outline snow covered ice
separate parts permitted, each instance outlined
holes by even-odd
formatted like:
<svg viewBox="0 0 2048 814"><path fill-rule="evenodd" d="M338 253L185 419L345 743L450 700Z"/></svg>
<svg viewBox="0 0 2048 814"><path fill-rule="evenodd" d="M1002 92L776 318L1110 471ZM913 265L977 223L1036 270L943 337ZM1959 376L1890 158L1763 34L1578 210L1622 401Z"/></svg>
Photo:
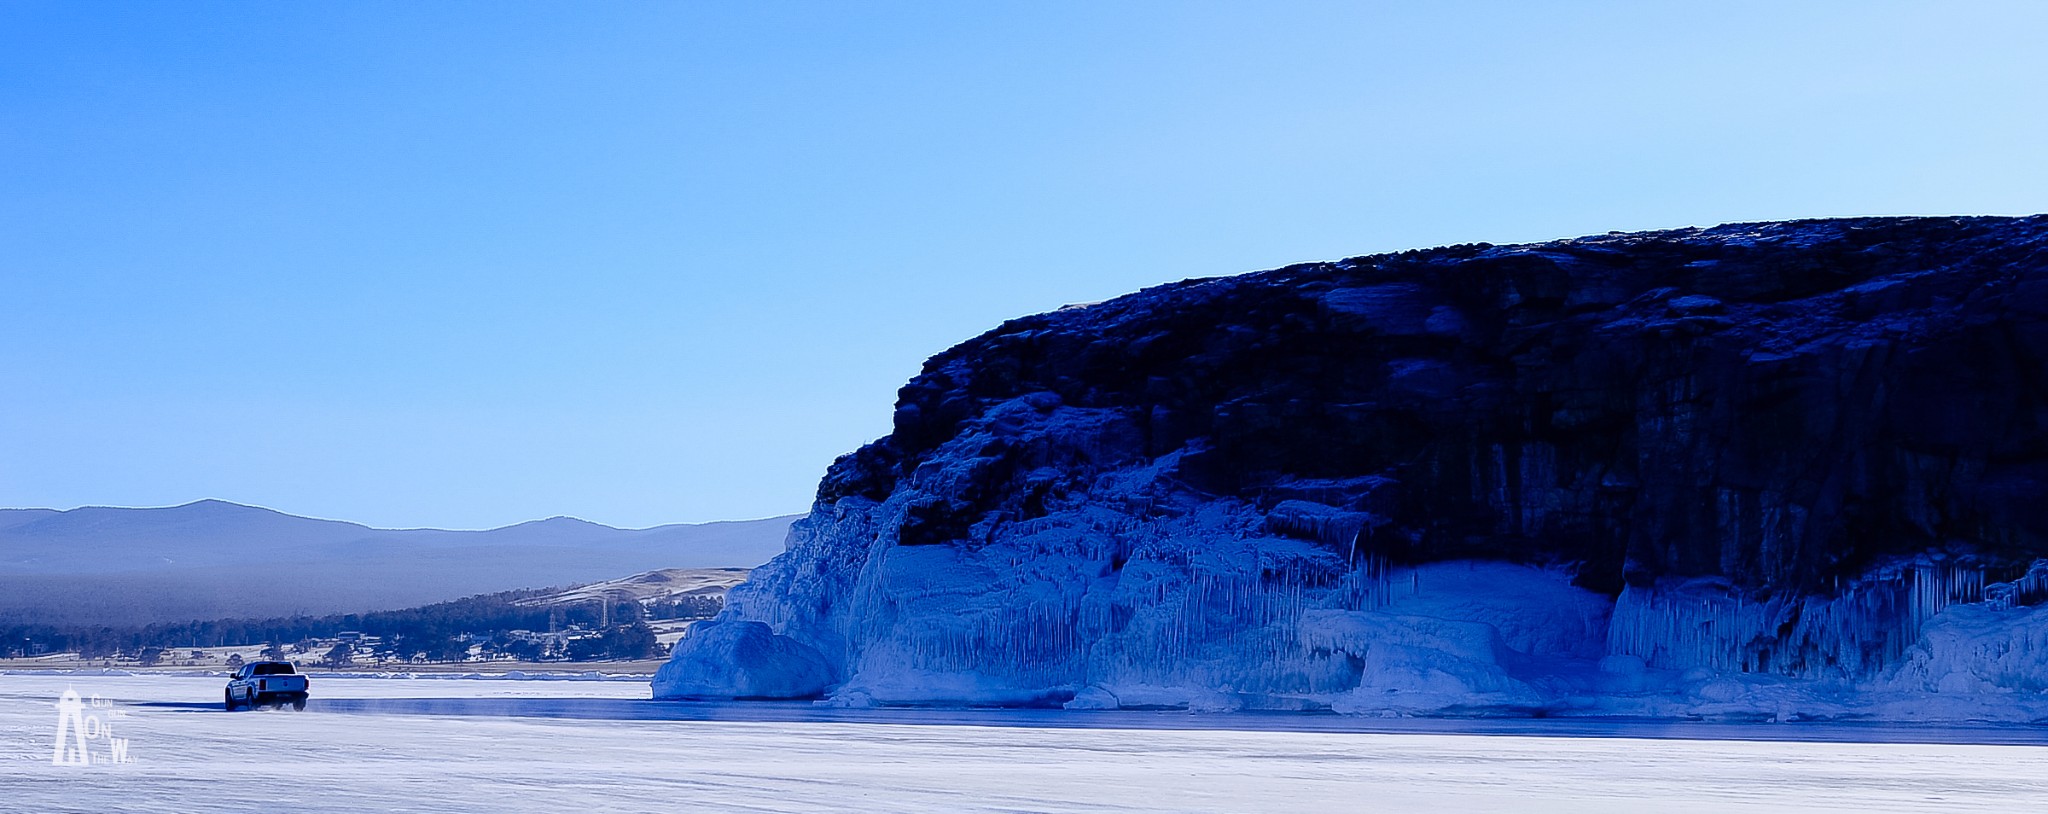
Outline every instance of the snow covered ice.
<svg viewBox="0 0 2048 814"><path fill-rule="evenodd" d="M1171 713L933 712L939 723L888 723L891 712L842 711L874 722L760 720L749 708L786 709L789 705L754 704L704 710L733 720L645 720L561 714L569 709L684 710L693 705L644 702L645 687L619 682L334 679L321 682L308 712L221 713L215 710L219 682L212 678L0 675L0 741L9 744L0 766L1 810L29 812L172 812L287 809L297 812L816 811L1428 811L1457 812L2025 811L2048 797L2048 749L1996 741L2040 742L2032 728L1959 731L1956 738L1993 740L1993 745L1685 740L1612 736L1635 731L1609 724L1531 721L1512 727L1573 726L1572 737L1455 734L1456 722L1387 722L1450 726L1445 734L1273 730L1290 722L1371 722L1355 718ZM67 687L124 703L132 764L59 768L48 762L54 699ZM1830 731L1827 724L1734 727L1692 723L1707 733ZM502 714L449 714L429 711L441 702L505 706ZM1097 718L1102 728L1030 725L1030 715L1071 724ZM361 713L322 712L322 702L360 704ZM1211 728L1146 728L1162 722ZM1939 738L1943 730L1920 728L1909 732Z"/></svg>

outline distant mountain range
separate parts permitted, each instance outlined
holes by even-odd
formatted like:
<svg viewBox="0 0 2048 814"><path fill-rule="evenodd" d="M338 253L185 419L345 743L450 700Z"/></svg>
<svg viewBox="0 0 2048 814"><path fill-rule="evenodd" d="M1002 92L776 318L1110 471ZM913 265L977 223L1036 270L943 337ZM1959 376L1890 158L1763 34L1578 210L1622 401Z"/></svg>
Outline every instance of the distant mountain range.
<svg viewBox="0 0 2048 814"><path fill-rule="evenodd" d="M378 529L355 523L307 518L213 499L163 508L0 509L0 621L125 624L241 616L273 616L391 609L510 589L573 585L663 568L754 567L780 553L792 517L623 529L561 516L488 530Z"/></svg>

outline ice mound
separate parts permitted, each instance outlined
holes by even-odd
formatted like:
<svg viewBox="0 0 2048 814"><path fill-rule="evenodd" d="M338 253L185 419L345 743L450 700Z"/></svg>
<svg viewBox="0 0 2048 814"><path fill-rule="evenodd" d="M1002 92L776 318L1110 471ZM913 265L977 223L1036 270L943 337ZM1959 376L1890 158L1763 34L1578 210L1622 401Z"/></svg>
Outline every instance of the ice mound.
<svg viewBox="0 0 2048 814"><path fill-rule="evenodd" d="M1886 689L1950 694L1969 693L2040 694L2048 691L2048 608L2004 608L1983 604L1948 608L1925 625L1919 640L1908 650L1903 662L1885 683Z"/></svg>
<svg viewBox="0 0 2048 814"><path fill-rule="evenodd" d="M789 637L774 634L766 623L729 620L702 623L690 629L690 648L679 648L678 656L658 670L652 682L654 698L744 698L771 699L814 697L830 684L831 669L815 650Z"/></svg>

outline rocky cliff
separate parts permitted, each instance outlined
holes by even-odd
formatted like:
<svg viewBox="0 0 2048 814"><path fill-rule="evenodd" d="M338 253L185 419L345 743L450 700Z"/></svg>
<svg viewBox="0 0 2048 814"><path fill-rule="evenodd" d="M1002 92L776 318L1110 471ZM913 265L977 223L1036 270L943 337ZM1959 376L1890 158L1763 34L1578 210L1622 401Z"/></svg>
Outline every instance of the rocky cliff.
<svg viewBox="0 0 2048 814"><path fill-rule="evenodd" d="M1516 711L1741 714L1796 698L1815 714L1866 714L1883 699L1942 693L1941 714L2024 716L2048 680L2048 619L2031 608L2048 587L2048 500L2048 217L1859 219L1735 225L1508 246L1459 245L1161 286L1102 303L1017 319L934 357L900 393L892 434L834 463L786 552L738 590L717 626L683 644L655 684L659 696L829 696L843 703L985 703L1341 709L1362 712Z"/></svg>

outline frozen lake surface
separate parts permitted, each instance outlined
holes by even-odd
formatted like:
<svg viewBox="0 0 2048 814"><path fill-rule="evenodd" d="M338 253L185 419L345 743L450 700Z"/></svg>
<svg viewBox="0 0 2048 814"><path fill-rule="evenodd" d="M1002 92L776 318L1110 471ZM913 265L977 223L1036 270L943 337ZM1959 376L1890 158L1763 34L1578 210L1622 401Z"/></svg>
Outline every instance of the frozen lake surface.
<svg viewBox="0 0 2048 814"><path fill-rule="evenodd" d="M655 810L766 811L1665 811L1941 811L2036 810L2048 794L2048 729L2033 727L1938 728L1828 724L1703 724L1597 721L1383 721L1321 716L925 710L841 710L789 704L680 704L647 701L644 683L315 678L315 701L306 712L219 712L220 679L166 676L0 675L0 784L8 811L177 812L285 807L296 812ZM88 708L128 742L129 764L51 766L59 697L67 687L114 705ZM104 738L88 746L105 755Z"/></svg>

